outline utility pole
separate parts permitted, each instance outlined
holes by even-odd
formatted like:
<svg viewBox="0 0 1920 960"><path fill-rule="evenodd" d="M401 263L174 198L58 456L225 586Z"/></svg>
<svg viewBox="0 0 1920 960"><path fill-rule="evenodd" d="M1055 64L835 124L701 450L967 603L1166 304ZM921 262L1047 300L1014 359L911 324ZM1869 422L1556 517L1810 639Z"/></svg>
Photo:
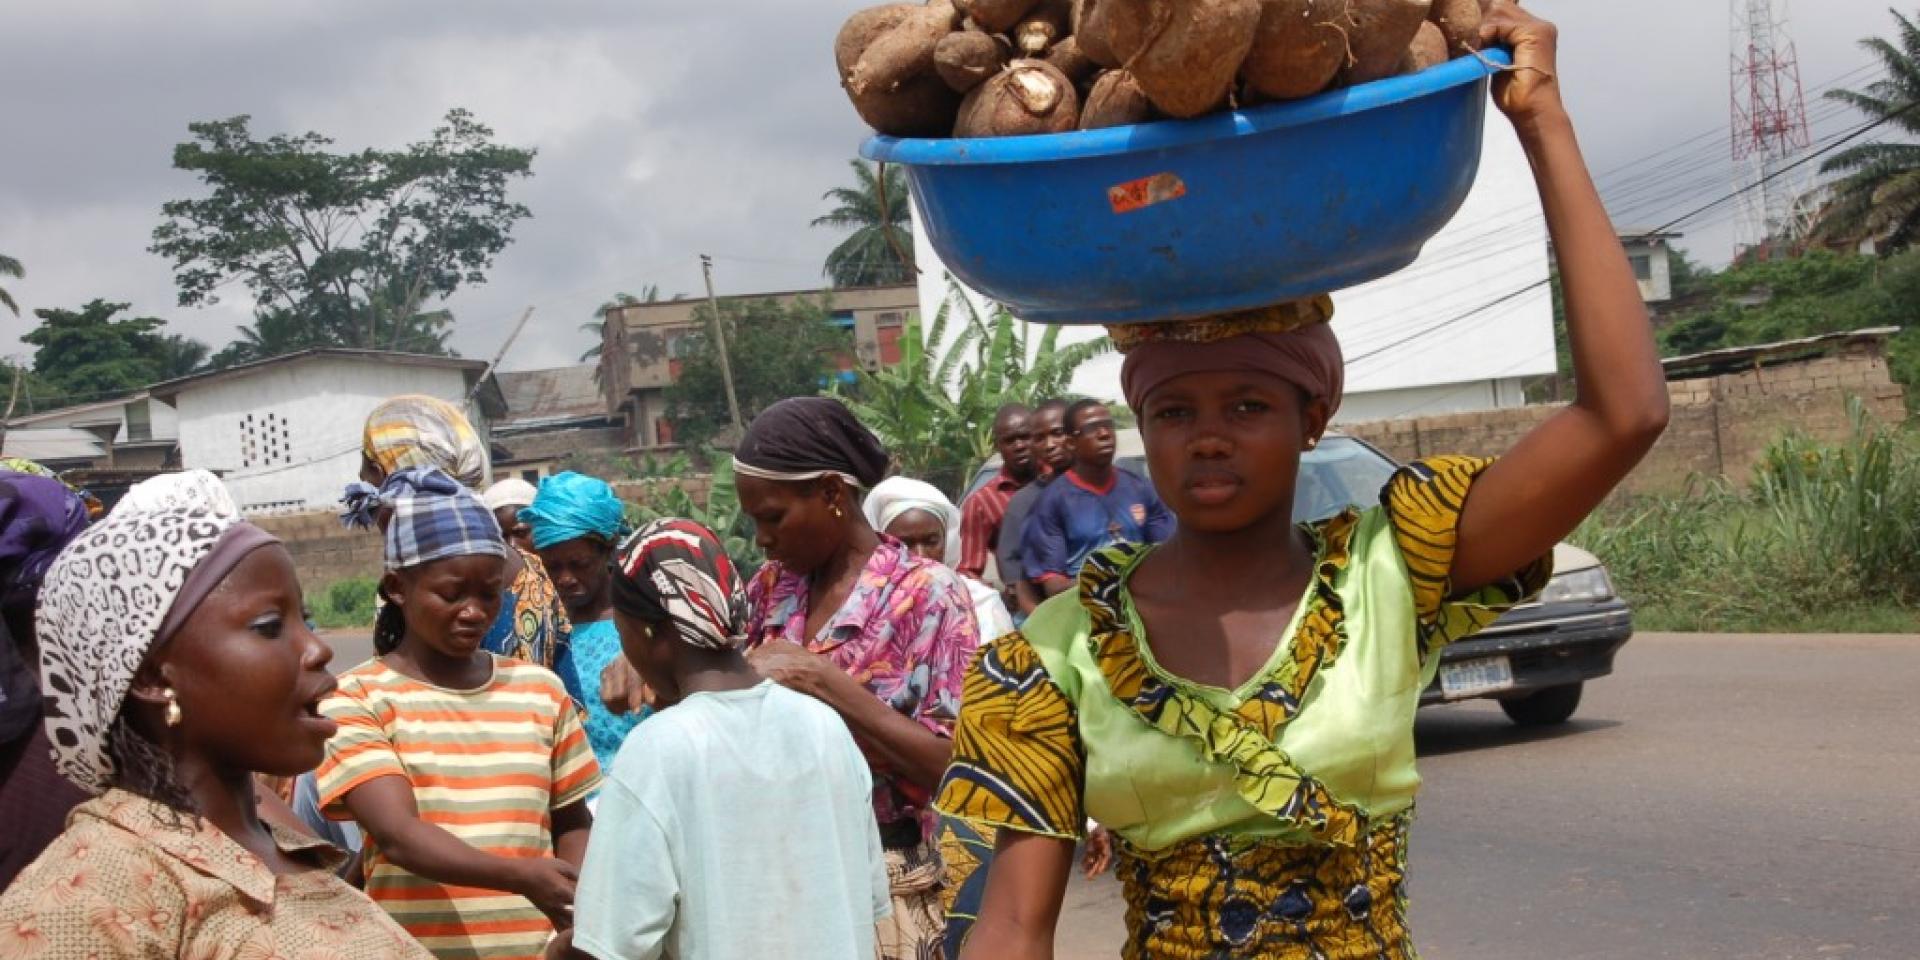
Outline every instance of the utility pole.
<svg viewBox="0 0 1920 960"><path fill-rule="evenodd" d="M731 369L729 353L720 310L712 279L712 258L702 253L700 258L711 314L712 333L718 352L733 432L732 441L737 444L744 435L744 429Z"/></svg>

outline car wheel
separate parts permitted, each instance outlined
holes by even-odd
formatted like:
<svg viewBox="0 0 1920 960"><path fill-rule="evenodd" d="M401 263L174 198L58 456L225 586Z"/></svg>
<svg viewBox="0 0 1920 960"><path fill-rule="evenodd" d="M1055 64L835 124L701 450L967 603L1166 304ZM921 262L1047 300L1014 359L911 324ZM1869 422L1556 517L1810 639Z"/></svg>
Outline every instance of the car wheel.
<svg viewBox="0 0 1920 960"><path fill-rule="evenodd" d="M1545 689L1524 697L1500 700L1500 707L1512 721L1523 726L1549 726L1567 722L1575 712L1581 699L1583 683L1575 683Z"/></svg>

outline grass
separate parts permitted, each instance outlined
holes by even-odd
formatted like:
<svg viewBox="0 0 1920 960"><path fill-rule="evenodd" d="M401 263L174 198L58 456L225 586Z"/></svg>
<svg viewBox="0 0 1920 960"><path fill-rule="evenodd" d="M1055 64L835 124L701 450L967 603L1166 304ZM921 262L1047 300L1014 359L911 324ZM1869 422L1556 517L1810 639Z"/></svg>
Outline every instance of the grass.
<svg viewBox="0 0 1920 960"><path fill-rule="evenodd" d="M1772 444L1745 488L1719 482L1690 498L1647 498L1605 509L1586 522L1572 539L1604 559L1622 595L1636 607L1636 625L1647 630L1761 632L1920 632L1920 500L1920 436L1875 424L1856 407L1852 435L1842 443L1828 444L1790 433Z"/></svg>
<svg viewBox="0 0 1920 960"><path fill-rule="evenodd" d="M1752 619L1743 614L1721 614L1709 617L1692 605L1673 603L1656 603L1634 607L1634 625L1636 630L1652 632L1806 633L1813 634L1920 634L1920 610L1894 603L1868 604L1840 609L1808 611L1774 612Z"/></svg>
<svg viewBox="0 0 1920 960"><path fill-rule="evenodd" d="M361 577L334 582L316 594L309 603L314 626L324 629L353 629L371 627L375 618L375 598L378 582L371 578Z"/></svg>

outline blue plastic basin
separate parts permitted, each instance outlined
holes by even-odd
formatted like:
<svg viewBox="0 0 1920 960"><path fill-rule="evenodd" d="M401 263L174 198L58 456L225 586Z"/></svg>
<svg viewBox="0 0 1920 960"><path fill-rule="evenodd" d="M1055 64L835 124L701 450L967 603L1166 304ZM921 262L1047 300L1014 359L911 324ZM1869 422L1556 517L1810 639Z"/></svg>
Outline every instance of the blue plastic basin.
<svg viewBox="0 0 1920 960"><path fill-rule="evenodd" d="M1172 319L1270 304L1358 285L1403 269L1456 213L1475 179L1480 161L1490 65L1469 55L1424 71L1286 103L1186 120L1050 135L986 139L903 139L876 135L862 146L863 157L905 166L929 239L955 277L1029 321L1047 323L1120 323ZM1484 54L1495 65L1511 62L1505 50Z"/></svg>

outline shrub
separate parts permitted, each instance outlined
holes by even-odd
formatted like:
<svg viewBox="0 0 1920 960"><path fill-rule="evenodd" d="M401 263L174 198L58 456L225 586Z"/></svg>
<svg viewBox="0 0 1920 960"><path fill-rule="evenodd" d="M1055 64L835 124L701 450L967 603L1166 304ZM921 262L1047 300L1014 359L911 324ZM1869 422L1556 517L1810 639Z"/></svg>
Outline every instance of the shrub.
<svg viewBox="0 0 1920 960"><path fill-rule="evenodd" d="M345 629L368 627L374 622L377 580L367 577L358 577L334 582L321 591L310 606L314 624L320 628Z"/></svg>

